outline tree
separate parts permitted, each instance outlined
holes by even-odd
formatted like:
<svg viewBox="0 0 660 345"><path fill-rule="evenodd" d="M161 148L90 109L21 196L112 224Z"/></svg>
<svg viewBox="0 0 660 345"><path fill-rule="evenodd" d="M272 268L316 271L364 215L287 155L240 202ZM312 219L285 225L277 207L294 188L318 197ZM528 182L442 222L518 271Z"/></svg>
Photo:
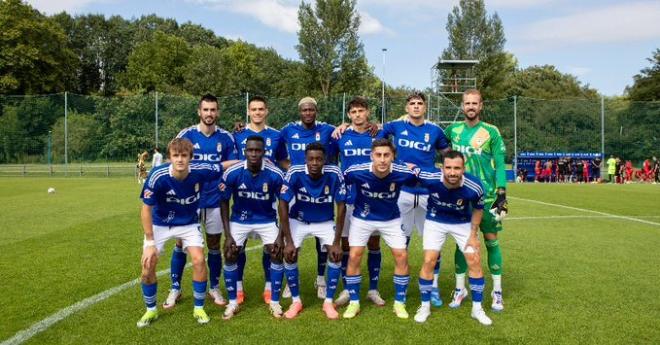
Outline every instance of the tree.
<svg viewBox="0 0 660 345"><path fill-rule="evenodd" d="M587 85L583 85L575 76L559 72L554 65L544 65L542 66L531 66L524 69L515 71L513 75L509 78L507 88L507 96L520 96L541 99L596 99L599 97L598 92Z"/></svg>
<svg viewBox="0 0 660 345"><path fill-rule="evenodd" d="M353 93L360 93L366 86L366 80L370 71L364 55L363 46L359 40L358 31L360 24L360 17L355 8L357 0L316 0L314 9L310 4L303 2L299 6L298 17L301 29L298 33L299 43L296 47L303 62L306 76L309 84L313 89L320 90L323 95L327 97L337 88L341 91Z"/></svg>
<svg viewBox="0 0 660 345"><path fill-rule="evenodd" d="M68 47L66 37L61 28L30 6L23 3L19 0L0 1L0 93L28 94L49 93L64 91L74 78L75 56Z"/></svg>
<svg viewBox="0 0 660 345"><path fill-rule="evenodd" d="M106 20L103 15L87 15L71 17L65 11L52 17L64 30L67 35L69 43L80 60L76 72L76 84L71 91L83 94L96 93L106 95L114 94L119 87L117 79L118 75L126 69L129 54L133 47L133 28L130 23L118 16L113 16Z"/></svg>
<svg viewBox="0 0 660 345"><path fill-rule="evenodd" d="M151 39L140 44L131 52L126 72L124 76L124 85L129 89L137 90L139 89L148 91L157 90L174 92L178 92L182 89L184 81L184 71L189 59L191 50L186 42L181 38L158 31L157 31Z"/></svg>
<svg viewBox="0 0 660 345"><path fill-rule="evenodd" d="M660 49L656 49L652 58L647 59L652 65L641 70L640 73L634 76L634 83L631 87L626 88L626 92L631 100L636 101L656 101L660 100Z"/></svg>
<svg viewBox="0 0 660 345"><path fill-rule="evenodd" d="M487 17L484 0L461 0L458 6L454 6L448 17L446 27L449 37L449 45L442 53L442 59L459 59L464 60L477 59L479 63L476 68L477 86L481 91L485 98L500 98L504 96L505 81L515 69L516 63L515 58L504 51L505 38L502 23L497 13Z"/></svg>

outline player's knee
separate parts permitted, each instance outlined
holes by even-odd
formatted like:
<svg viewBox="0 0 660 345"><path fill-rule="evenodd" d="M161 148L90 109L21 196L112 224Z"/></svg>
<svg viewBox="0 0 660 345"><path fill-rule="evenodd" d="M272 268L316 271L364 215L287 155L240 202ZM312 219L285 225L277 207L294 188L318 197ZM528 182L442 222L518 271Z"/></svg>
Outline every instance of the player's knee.
<svg viewBox="0 0 660 345"><path fill-rule="evenodd" d="M408 254L406 250L404 249L399 250L393 251L393 255L394 259L397 264L400 264L405 262L407 265L408 258ZM435 264L435 260L434 263L432 264Z"/></svg>
<svg viewBox="0 0 660 345"><path fill-rule="evenodd" d="M204 256L200 254L201 255L191 255L191 262L194 267L206 266L205 265L205 260Z"/></svg>
<svg viewBox="0 0 660 345"><path fill-rule="evenodd" d="M221 240L221 235L219 234L207 234L206 238L207 242L207 245L208 249L217 250L219 249Z"/></svg>

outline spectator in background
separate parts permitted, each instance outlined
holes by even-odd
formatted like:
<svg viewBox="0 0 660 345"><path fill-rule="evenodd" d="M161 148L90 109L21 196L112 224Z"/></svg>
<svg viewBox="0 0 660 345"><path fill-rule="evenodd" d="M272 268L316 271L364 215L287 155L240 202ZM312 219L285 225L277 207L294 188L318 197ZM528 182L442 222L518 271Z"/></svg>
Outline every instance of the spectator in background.
<svg viewBox="0 0 660 345"><path fill-rule="evenodd" d="M629 160L628 159L625 163L625 182L628 183L632 183L633 173L633 169L632 162Z"/></svg>
<svg viewBox="0 0 660 345"><path fill-rule="evenodd" d="M535 182L540 182L542 173L542 168L541 161L536 159L534 171L535 173Z"/></svg>
<svg viewBox="0 0 660 345"><path fill-rule="evenodd" d="M588 160L584 160L582 161L583 169L583 179L584 183L589 183L590 181L590 164Z"/></svg>
<svg viewBox="0 0 660 345"><path fill-rule="evenodd" d="M583 161L577 160L573 161L575 162L576 168L575 175L578 183L582 183L585 182L584 179L584 165Z"/></svg>
<svg viewBox="0 0 660 345"><path fill-rule="evenodd" d="M654 179L654 174L652 168L651 162L648 158L643 162L642 175L642 180L646 182L652 182Z"/></svg>
<svg viewBox="0 0 660 345"><path fill-rule="evenodd" d="M653 159L653 167L654 179L653 183L655 184L659 182L660 182L660 161L658 161L657 157L654 156Z"/></svg>
<svg viewBox="0 0 660 345"><path fill-rule="evenodd" d="M623 183L624 167L623 161L618 157L616 157L615 172L615 179L616 183Z"/></svg>
<svg viewBox="0 0 660 345"><path fill-rule="evenodd" d="M566 170L566 159L563 157L558 160L557 165L557 171L558 169L557 178L557 182L565 182Z"/></svg>
<svg viewBox="0 0 660 345"><path fill-rule="evenodd" d="M152 169L162 164L162 160L163 156L162 155L159 151L158 148L154 148L154 150L151 167L152 167Z"/></svg>
<svg viewBox="0 0 660 345"><path fill-rule="evenodd" d="M596 157L591 162L591 172L592 180L597 183L601 183L601 172L602 160L600 157Z"/></svg>
<svg viewBox="0 0 660 345"><path fill-rule="evenodd" d="M607 160L606 165L607 163L608 181L609 183L613 183L616 181L613 179L616 174L617 166L616 167L617 163L616 160L613 155L610 155L610 158Z"/></svg>
<svg viewBox="0 0 660 345"><path fill-rule="evenodd" d="M552 169L553 163L552 165L552 160L549 160L545 162L544 167L542 174L544 181L545 182L547 183L552 181Z"/></svg>

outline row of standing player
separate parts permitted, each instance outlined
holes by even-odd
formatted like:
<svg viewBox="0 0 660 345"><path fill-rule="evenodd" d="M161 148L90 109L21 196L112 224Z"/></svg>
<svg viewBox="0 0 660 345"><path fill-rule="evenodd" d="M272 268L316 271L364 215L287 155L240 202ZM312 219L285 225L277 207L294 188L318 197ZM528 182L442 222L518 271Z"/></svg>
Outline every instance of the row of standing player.
<svg viewBox="0 0 660 345"><path fill-rule="evenodd" d="M602 159L598 157L590 160L582 159L584 160L567 157L563 157L556 160L548 160L544 162L537 160L534 168L534 182L551 182L566 183L575 182L580 183L601 182L600 173L602 163ZM525 178L520 180L520 182L525 182L527 173L524 173ZM518 176L524 175L519 170Z"/></svg>
<svg viewBox="0 0 660 345"><path fill-rule="evenodd" d="M498 204L505 205L504 183L499 181L503 175L503 155L504 147L496 129L479 121L479 114L482 107L481 96L474 90L464 95L464 111L466 115L466 123L447 128L447 134L452 140L452 145L470 156L483 155L467 161L467 169L477 172L482 181L486 180L485 186L490 205L497 196ZM425 101L423 95L418 94L410 97L407 106L408 114L403 119L386 124L381 135L392 136L403 161L417 161L419 166L433 165L436 149L447 149L444 133L435 125L424 121ZM319 138L322 132L315 120L316 106L312 99L307 98L300 102L301 122L289 126L283 130L291 140L289 156L293 159L296 155L294 151L304 149L306 143L293 140L308 136L311 128L312 141L324 142ZM425 212L424 207L428 197L427 191L404 191L398 199L403 216L403 227L407 235L411 235L414 225L421 231ZM253 99L250 105L251 122L245 131L246 135L259 134L265 136L265 154L273 159L278 146L276 142L281 136L268 136L268 132L279 134L266 126L267 106L264 99ZM371 143L371 137L367 134L368 122L368 107L364 101L362 106L349 107L349 115L352 119L352 125L345 136L344 147L340 152L346 154L342 158L342 164L351 156L362 151L363 155L368 148L352 142L351 133L367 138ZM199 107L200 125L196 126L198 130L205 125L214 128L213 133L229 134L215 127L215 120L217 116L217 101L206 101L202 100ZM492 271L501 269L501 258L495 232L485 232L486 242L489 253L489 266ZM209 267L216 250L219 258L219 233L213 247L209 235L208 208L200 204L202 216L206 215L207 239L209 243ZM464 286L464 273L458 272L457 277L457 288L451 305L458 306L467 293ZM493 274L494 281L493 302L493 309L502 309L500 274ZM492 228L502 228L498 221L493 219L489 222ZM457 264L466 261L459 251L457 255ZM213 147L217 155L223 145L219 143ZM204 153L195 152L196 160L203 158ZM297 125L301 131L291 131L286 129ZM498 169L483 169L492 166L492 160ZM238 139L237 145L245 144L245 140ZM198 150L203 146L196 143L194 148ZM181 287L177 282L172 288ZM213 298L218 303L217 295ZM218 157L207 157L219 160ZM340 130L347 129L345 125Z"/></svg>

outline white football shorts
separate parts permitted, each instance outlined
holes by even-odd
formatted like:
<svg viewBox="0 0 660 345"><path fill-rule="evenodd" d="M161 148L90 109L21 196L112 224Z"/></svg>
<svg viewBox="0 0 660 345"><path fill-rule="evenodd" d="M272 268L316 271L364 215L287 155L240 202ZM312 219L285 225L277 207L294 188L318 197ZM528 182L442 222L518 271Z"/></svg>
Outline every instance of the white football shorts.
<svg viewBox="0 0 660 345"><path fill-rule="evenodd" d="M273 244L277 238L279 230L275 222L262 224L245 224L234 222L230 222L230 230L233 238L238 246L243 246L246 240L250 234L256 235L260 237L264 245Z"/></svg>
<svg viewBox="0 0 660 345"><path fill-rule="evenodd" d="M429 220L426 220L426 228L423 237L423 250L429 250L440 251L446 239L447 235L451 235L462 252L466 249L466 246L470 236L471 230L471 223L450 224L446 223L441 223Z"/></svg>
<svg viewBox="0 0 660 345"><path fill-rule="evenodd" d="M171 239L178 239L182 240L183 247L184 251L188 247L204 247L204 241L200 225L197 223L179 226L165 226L153 225L153 235L156 247L159 254L163 249L166 242Z"/></svg>
<svg viewBox="0 0 660 345"><path fill-rule="evenodd" d="M220 207L217 208L204 208L200 209L200 221L204 226L204 228L207 234L214 235L223 234L223 227L220 214Z"/></svg>
<svg viewBox="0 0 660 345"><path fill-rule="evenodd" d="M305 238L310 236L319 238L322 252L326 252L325 244L329 246L333 244L336 227L334 221L330 221L315 223L309 223L301 222L295 219L290 219L289 222L293 243L296 248L300 248Z"/></svg>
<svg viewBox="0 0 660 345"><path fill-rule="evenodd" d="M350 229L348 237L350 246L355 246L362 247L366 246L370 236L374 235L379 233L389 247L393 249L406 249L406 238L402 229L400 217L389 221L368 221L352 216L351 221Z"/></svg>
<svg viewBox="0 0 660 345"><path fill-rule="evenodd" d="M401 191L397 202L401 215L401 220L405 236L408 237L412 236L413 230L415 227L419 235L423 235L425 222L426 218L428 198L428 194L414 194L403 191Z"/></svg>

